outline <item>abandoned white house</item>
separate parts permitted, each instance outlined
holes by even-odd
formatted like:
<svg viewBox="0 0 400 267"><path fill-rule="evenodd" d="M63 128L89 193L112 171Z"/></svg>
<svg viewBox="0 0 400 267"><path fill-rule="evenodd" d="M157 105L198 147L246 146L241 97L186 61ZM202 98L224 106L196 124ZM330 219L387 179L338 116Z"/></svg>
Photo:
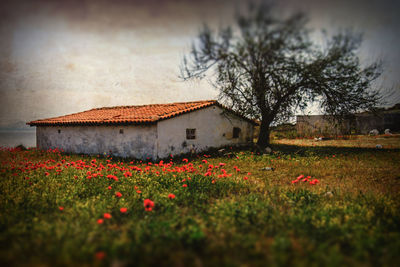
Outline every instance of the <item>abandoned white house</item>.
<svg viewBox="0 0 400 267"><path fill-rule="evenodd" d="M214 100L181 103L159 104L136 106L125 106L98 108L78 113L52 118L33 121L26 123L31 126L36 126L36 132L37 148L46 150L53 148L58 148L71 153L96 154L110 154L118 156L146 159L166 158L170 155L192 152L200 152L212 147L220 147L228 145L242 145L252 142L255 122L232 111Z"/></svg>

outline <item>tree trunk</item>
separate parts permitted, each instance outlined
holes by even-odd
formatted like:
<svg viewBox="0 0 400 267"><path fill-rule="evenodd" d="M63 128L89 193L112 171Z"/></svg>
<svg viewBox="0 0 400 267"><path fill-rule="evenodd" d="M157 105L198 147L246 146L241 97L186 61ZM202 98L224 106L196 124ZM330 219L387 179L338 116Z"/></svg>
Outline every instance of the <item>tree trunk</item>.
<svg viewBox="0 0 400 267"><path fill-rule="evenodd" d="M263 150L268 146L270 145L270 124L267 120L263 119L262 120L261 122L259 136L257 141L257 145L259 148L259 149Z"/></svg>

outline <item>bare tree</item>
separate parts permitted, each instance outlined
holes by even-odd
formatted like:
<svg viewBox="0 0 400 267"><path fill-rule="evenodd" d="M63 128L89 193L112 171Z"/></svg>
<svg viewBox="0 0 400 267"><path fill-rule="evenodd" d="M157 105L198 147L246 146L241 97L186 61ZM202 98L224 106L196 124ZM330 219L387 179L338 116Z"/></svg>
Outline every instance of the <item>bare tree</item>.
<svg viewBox="0 0 400 267"><path fill-rule="evenodd" d="M295 110L304 110L312 103L318 102L323 112L338 119L358 111L370 109L377 105L380 100L379 91L370 89L371 83L380 76L380 63L378 62L362 67L356 53L362 42L362 36L347 30L329 38L324 48L315 44L309 38L310 32L306 27L307 20L304 14L294 14L287 18L274 17L270 6L264 5L256 9L249 9L248 14L238 16L235 31L231 26L214 33L206 24L192 46L191 53L183 58L181 69L184 80L197 78L201 79L209 75L214 75L212 84L219 89L219 100L225 105L242 114L261 121L259 138L257 144L261 149L269 145L270 126L275 122L282 121L294 115Z"/></svg>

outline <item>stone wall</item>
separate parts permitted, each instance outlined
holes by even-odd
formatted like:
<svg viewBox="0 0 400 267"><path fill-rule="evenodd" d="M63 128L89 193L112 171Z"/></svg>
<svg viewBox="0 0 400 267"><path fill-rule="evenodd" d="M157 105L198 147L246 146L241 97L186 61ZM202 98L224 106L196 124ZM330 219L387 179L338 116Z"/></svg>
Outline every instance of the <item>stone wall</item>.
<svg viewBox="0 0 400 267"><path fill-rule="evenodd" d="M308 116L297 116L296 127L297 133L304 136L319 135L329 136L330 135L337 135L346 134L350 133L350 126L349 122L345 122L339 123L328 120L325 116L321 115L312 115Z"/></svg>
<svg viewBox="0 0 400 267"><path fill-rule="evenodd" d="M315 135L334 135L357 134L368 134L371 130L376 129L381 133L383 133L385 129L389 129L393 132L400 132L400 110L393 110L391 111L386 111L376 114L363 113L361 114L356 114L353 119L344 121L343 123L332 122L322 115L297 116L296 129L298 134L306 136Z"/></svg>

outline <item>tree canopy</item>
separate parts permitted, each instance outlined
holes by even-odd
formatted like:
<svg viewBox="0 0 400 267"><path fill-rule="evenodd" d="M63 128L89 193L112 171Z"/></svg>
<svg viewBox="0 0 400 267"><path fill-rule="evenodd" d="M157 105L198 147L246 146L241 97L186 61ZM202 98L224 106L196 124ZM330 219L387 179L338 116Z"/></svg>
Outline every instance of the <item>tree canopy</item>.
<svg viewBox="0 0 400 267"><path fill-rule="evenodd" d="M294 115L295 110L305 110L311 103L318 103L322 113L338 118L375 107L380 101L379 91L370 89L371 83L380 76L380 62L375 62L367 66L362 66L357 53L362 41L362 35L349 30L341 32L327 39L324 45L317 44L310 39L310 30L306 27L307 19L304 14L297 13L285 18L276 16L270 6L264 5L258 8L249 9L247 14L238 16L235 27L228 26L216 32L206 25L200 32L198 37L193 43L190 54L184 57L181 69L183 80L208 77L213 74L212 83L219 91L219 100L225 105L242 114L261 121L259 138L257 144L263 148L269 144L269 131L271 124L285 120Z"/></svg>

